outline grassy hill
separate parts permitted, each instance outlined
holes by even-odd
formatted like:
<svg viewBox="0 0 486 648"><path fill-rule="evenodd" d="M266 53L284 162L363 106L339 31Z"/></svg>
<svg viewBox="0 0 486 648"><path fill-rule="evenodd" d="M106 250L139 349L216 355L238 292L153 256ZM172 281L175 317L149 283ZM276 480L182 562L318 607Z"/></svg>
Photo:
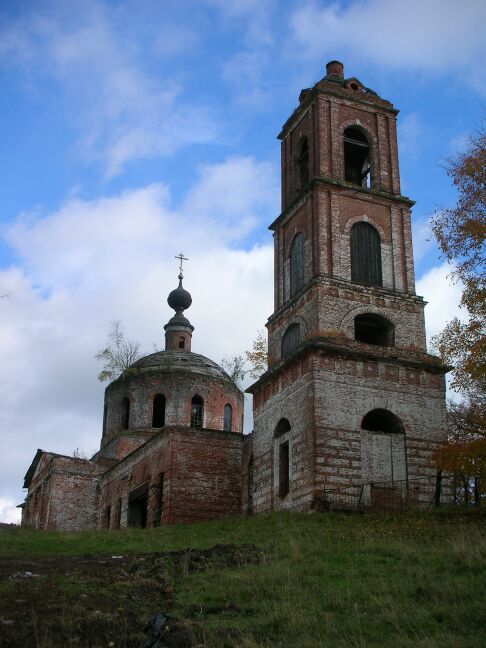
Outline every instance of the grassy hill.
<svg viewBox="0 0 486 648"><path fill-rule="evenodd" d="M486 646L486 516L480 511L454 511L377 516L349 516L337 514L280 514L158 529L64 534L7 529L0 532L0 646L94 646L113 647L138 646L149 637L142 631L145 623L160 612L167 616L158 642L147 646L204 646L373 647L473 648Z"/></svg>

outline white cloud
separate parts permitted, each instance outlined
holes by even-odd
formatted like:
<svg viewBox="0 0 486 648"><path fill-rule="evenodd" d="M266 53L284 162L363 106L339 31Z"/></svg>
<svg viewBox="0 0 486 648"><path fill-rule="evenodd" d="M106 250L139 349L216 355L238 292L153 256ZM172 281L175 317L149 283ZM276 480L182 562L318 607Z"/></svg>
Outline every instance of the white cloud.
<svg viewBox="0 0 486 648"><path fill-rule="evenodd" d="M95 379L100 368L93 356L104 344L112 319L122 320L127 337L141 341L144 352L150 353L154 342L163 347L163 326L172 315L165 298L177 283L177 263L173 257L182 249L189 258L185 273L185 286L193 294L193 304L187 314L195 327L192 349L219 362L224 357L244 353L272 310L272 243L244 250L242 240L256 220L265 222L276 211L278 198L276 174L269 165L249 158L232 158L224 164L200 168L200 177L177 208L173 208L167 188L159 184L92 201L71 199L56 212L43 216L37 214L20 216L7 232L7 240L18 258L17 265L0 272L0 294L9 293L9 297L0 301L0 395L3 403L0 412L0 493L5 497L14 497L37 448L70 454L77 447L89 452L96 451L100 438L104 386Z"/></svg>
<svg viewBox="0 0 486 648"><path fill-rule="evenodd" d="M483 88L486 45L484 34L484 25L486 21L486 5L483 0L470 0L460 5L454 0L407 0L376 0L344 2L320 3L311 0L296 10L291 19L293 34L305 55L311 58L317 58L326 54L335 58L345 54L392 69L412 68L420 73L430 71L460 73L461 77L476 84L479 89Z"/></svg>
<svg viewBox="0 0 486 648"><path fill-rule="evenodd" d="M20 516L21 518L20 509L16 509L16 502L9 498L0 497L0 522L7 523L20 523Z"/></svg>
<svg viewBox="0 0 486 648"><path fill-rule="evenodd" d="M423 296L428 303L425 309L425 317L428 343L432 337L438 333L444 328L445 324L455 317L465 318L464 311L459 308L459 304L462 292L462 285L459 283L452 283L451 278L452 267L447 263L443 263L442 265L433 267L417 280L416 290L418 294Z"/></svg>
<svg viewBox="0 0 486 648"><path fill-rule="evenodd" d="M129 40L130 32L118 30L114 22L115 13L101 3L93 1L71 5L67 16L55 2L52 11L46 10L42 16L36 14L0 29L0 58L18 63L22 72L35 78L38 86L40 80L56 81L67 96L65 114L76 126L80 134L78 143L79 151L87 161L100 161L108 178L118 174L128 162L158 155L168 155L186 145L213 141L217 136L218 128L207 107L184 99L184 88L168 74L150 75L139 61L135 39Z"/></svg>

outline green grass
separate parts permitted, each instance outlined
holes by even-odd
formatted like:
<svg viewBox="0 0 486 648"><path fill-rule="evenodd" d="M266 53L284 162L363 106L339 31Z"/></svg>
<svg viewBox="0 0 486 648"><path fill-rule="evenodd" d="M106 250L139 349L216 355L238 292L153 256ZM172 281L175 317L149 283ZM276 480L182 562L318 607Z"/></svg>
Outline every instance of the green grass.
<svg viewBox="0 0 486 648"><path fill-rule="evenodd" d="M335 514L281 514L151 530L63 534L17 530L0 533L0 556L31 559L58 556L113 554L127 556L146 553L208 548L218 544L252 544L261 558L259 564L225 565L209 562L203 570L183 569L180 557L169 566L165 561L163 577L174 589L169 612L193 633L200 645L219 647L227 646L338 647L368 647L478 648L486 645L486 516L480 511L402 514L393 516L350 516ZM97 583L78 583L58 577L58 586L69 595L99 593L103 588ZM139 575L149 587L155 576L152 560L147 572ZM126 592L131 580L111 584L112 592ZM10 592L0 584L0 600Z"/></svg>

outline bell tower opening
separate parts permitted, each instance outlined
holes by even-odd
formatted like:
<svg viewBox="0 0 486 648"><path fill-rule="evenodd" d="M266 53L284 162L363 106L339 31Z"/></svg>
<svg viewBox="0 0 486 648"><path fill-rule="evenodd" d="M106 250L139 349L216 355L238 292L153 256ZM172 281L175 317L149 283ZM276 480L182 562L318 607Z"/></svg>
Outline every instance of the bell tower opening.
<svg viewBox="0 0 486 648"><path fill-rule="evenodd" d="M371 188L370 146L366 136L360 128L352 126L345 129L344 134L344 162L345 180L361 187Z"/></svg>

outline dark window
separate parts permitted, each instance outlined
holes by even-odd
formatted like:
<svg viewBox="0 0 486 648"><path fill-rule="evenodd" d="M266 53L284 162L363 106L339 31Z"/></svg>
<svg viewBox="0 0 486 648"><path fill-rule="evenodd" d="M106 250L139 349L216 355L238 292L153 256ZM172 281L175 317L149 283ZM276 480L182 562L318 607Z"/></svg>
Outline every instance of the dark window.
<svg viewBox="0 0 486 648"><path fill-rule="evenodd" d="M356 316L354 320L355 332L355 340L372 345L387 346L393 346L394 342L394 326L386 319L377 315L368 313Z"/></svg>
<svg viewBox="0 0 486 648"><path fill-rule="evenodd" d="M254 478L253 455L251 455L248 464L248 482L247 487L248 485L247 492L247 512L252 514L253 508L253 498Z"/></svg>
<svg viewBox="0 0 486 648"><path fill-rule="evenodd" d="M128 527L145 528L147 525L147 514L148 492L148 483L146 483L136 489L129 494L128 511Z"/></svg>
<svg viewBox="0 0 486 648"><path fill-rule="evenodd" d="M289 470L290 467L289 462L289 442L287 441L279 445L279 496L282 498L286 496L289 492L290 477Z"/></svg>
<svg viewBox="0 0 486 648"><path fill-rule="evenodd" d="M106 529L110 529L111 515L111 506L107 506L105 510L105 523L104 525Z"/></svg>
<svg viewBox="0 0 486 648"><path fill-rule="evenodd" d="M304 284L304 241L302 233L298 233L294 238L291 246L290 263L290 292L291 296L300 290Z"/></svg>
<svg viewBox="0 0 486 648"><path fill-rule="evenodd" d="M367 138L361 129L357 127L349 127L344 132L344 150L345 172L345 180L357 185L367 187L371 187L370 168L370 147Z"/></svg>
<svg viewBox="0 0 486 648"><path fill-rule="evenodd" d="M228 402L224 407L224 421L223 430L227 431L231 431L232 427L232 407Z"/></svg>
<svg viewBox="0 0 486 648"><path fill-rule="evenodd" d="M115 510L115 514L114 525L113 525L115 529L119 529L121 525L121 515L122 503L122 499L119 499Z"/></svg>
<svg viewBox="0 0 486 648"><path fill-rule="evenodd" d="M185 339L184 337L180 337L178 346L180 349L184 349L185 347Z"/></svg>
<svg viewBox="0 0 486 648"><path fill-rule="evenodd" d="M204 408L203 399L198 396L193 396L191 403L191 420L190 427L195 428L203 428L203 418Z"/></svg>
<svg viewBox="0 0 486 648"><path fill-rule="evenodd" d="M128 397L124 397L122 401L122 429L127 429L129 428L130 416L130 401Z"/></svg>
<svg viewBox="0 0 486 648"><path fill-rule="evenodd" d="M286 418L282 418L278 423L275 429L274 435L275 439L281 436L285 433L290 431L291 427L289 422Z"/></svg>
<svg viewBox="0 0 486 648"><path fill-rule="evenodd" d="M404 433L403 425L398 417L388 410L382 409L376 409L367 413L363 419L361 424L361 428L369 431L387 433Z"/></svg>
<svg viewBox="0 0 486 648"><path fill-rule="evenodd" d="M309 150L308 141L306 137L302 137L300 141L299 148L299 155L297 160L299 172L299 184L300 191L308 184L309 180Z"/></svg>
<svg viewBox="0 0 486 648"><path fill-rule="evenodd" d="M153 511L152 526L156 527L160 526L163 506L164 486L164 473L160 473L156 484L152 486L152 490L155 495L155 507Z"/></svg>
<svg viewBox="0 0 486 648"><path fill-rule="evenodd" d="M154 398L153 404L153 408L152 427L158 428L159 427L163 427L165 424L165 419L166 401L165 396L161 394L157 394Z"/></svg>
<svg viewBox="0 0 486 648"><path fill-rule="evenodd" d="M104 404L103 417L103 422L102 435L103 437L106 433L107 415L108 411L106 403Z"/></svg>
<svg viewBox="0 0 486 648"><path fill-rule="evenodd" d="M296 323L290 325L285 332L282 338L282 358L289 356L293 351L301 342L300 329L300 325Z"/></svg>
<svg viewBox="0 0 486 648"><path fill-rule="evenodd" d="M366 222L359 222L352 226L351 235L351 278L353 282L360 283L366 285L373 285L382 286L382 281L381 246L379 235L376 229Z"/></svg>

